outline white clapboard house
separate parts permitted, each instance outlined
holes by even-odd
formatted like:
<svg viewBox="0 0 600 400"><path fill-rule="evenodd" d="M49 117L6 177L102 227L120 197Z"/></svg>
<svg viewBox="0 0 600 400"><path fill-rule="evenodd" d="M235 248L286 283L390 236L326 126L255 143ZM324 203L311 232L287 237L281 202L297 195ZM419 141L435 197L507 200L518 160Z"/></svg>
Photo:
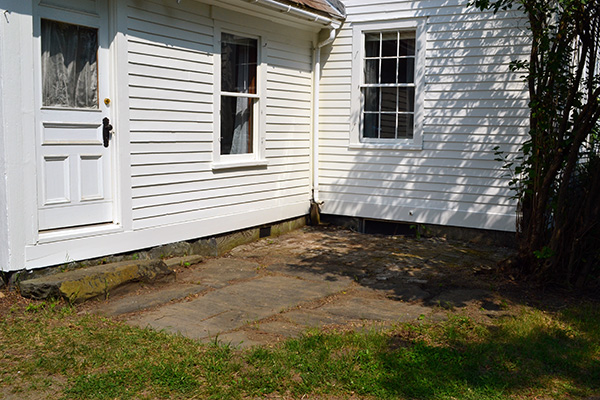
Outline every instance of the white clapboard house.
<svg viewBox="0 0 600 400"><path fill-rule="evenodd" d="M527 132L527 94L521 76L508 71L509 61L527 56L527 30L518 11L492 15L467 7L467 0L296 0L0 0L0 270L5 272L49 266L234 231L307 215L312 200L321 203L321 213L361 218L509 231L515 228L515 207L504 171L493 153L497 145L509 155L517 151Z"/></svg>

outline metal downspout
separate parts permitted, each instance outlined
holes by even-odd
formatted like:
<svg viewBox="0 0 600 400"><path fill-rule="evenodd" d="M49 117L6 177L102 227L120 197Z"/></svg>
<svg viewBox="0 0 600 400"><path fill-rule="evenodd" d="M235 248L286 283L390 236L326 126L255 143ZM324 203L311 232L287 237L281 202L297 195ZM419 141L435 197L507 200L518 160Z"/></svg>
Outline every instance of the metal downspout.
<svg viewBox="0 0 600 400"><path fill-rule="evenodd" d="M329 35L325 40L318 42L315 48L314 63L314 78L313 101L313 152L312 156L313 166L313 197L312 202L317 204L317 206L321 204L319 196L319 108L321 65L321 48L333 42L340 26L339 24L331 24L325 29L329 29Z"/></svg>

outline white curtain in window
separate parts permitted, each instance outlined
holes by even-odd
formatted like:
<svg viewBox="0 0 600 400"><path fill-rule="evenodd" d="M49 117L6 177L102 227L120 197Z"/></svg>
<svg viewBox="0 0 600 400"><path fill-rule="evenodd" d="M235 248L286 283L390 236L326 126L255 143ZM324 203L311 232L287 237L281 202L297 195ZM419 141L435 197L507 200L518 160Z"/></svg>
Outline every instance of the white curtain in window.
<svg viewBox="0 0 600 400"><path fill-rule="evenodd" d="M234 130L231 149L231 154L245 154L253 150L248 148L249 140L249 125L250 115L249 98L239 97L236 100L236 109Z"/></svg>
<svg viewBox="0 0 600 400"><path fill-rule="evenodd" d="M42 54L43 106L49 106L79 108L98 108L98 95L97 52L98 48L97 33L96 29L69 24L46 20L42 20Z"/></svg>
<svg viewBox="0 0 600 400"><path fill-rule="evenodd" d="M249 99L244 97L237 97L236 106L235 122L231 150L231 154L245 154L252 151L248 148L250 128L249 123L251 114L251 110L249 106ZM242 90L250 87L249 65L250 63L250 50L248 46L237 46L237 73L236 86Z"/></svg>

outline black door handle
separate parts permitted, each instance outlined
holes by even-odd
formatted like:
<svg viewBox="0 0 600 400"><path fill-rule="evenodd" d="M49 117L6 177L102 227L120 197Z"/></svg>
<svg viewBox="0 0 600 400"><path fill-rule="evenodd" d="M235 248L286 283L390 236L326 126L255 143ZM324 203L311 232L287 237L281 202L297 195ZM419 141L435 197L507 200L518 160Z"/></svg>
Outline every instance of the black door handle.
<svg viewBox="0 0 600 400"><path fill-rule="evenodd" d="M109 145L110 133L113 128L108 118L104 117L102 121L103 127L103 141L104 147L108 147Z"/></svg>

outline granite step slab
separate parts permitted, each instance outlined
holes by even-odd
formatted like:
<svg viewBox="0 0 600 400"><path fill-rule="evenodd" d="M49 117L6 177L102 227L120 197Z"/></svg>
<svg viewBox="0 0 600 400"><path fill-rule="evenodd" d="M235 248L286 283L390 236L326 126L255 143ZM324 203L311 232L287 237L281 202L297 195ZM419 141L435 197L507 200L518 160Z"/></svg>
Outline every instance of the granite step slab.
<svg viewBox="0 0 600 400"><path fill-rule="evenodd" d="M121 298L113 301L95 310L95 313L106 316L114 317L149 309L168 303L174 300L180 300L192 295L202 293L210 288L202 285L188 284L177 284L176 286L154 291L148 293L138 294Z"/></svg>
<svg viewBox="0 0 600 400"><path fill-rule="evenodd" d="M22 281L19 284L20 293L25 297L36 299L63 298L73 303L80 303L86 300L102 297L106 297L115 289L130 283L139 282L150 284L160 282L170 282L175 280L175 273L173 269L168 267L163 260L131 260L100 265L62 272L38 278Z"/></svg>

